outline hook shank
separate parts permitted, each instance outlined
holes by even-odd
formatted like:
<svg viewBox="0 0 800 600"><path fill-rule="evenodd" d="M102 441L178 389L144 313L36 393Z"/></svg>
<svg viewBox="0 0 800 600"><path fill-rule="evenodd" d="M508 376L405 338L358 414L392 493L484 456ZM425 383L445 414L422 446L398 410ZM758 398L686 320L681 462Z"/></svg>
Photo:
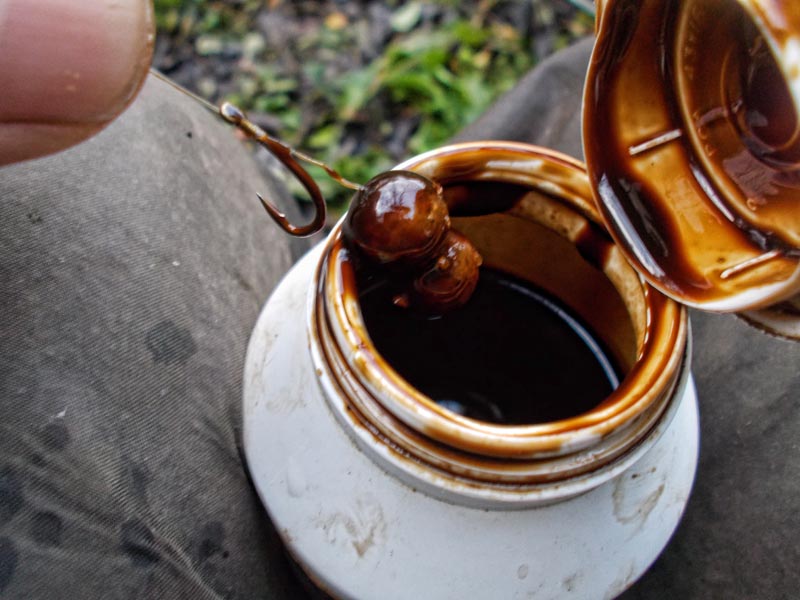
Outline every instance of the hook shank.
<svg viewBox="0 0 800 600"><path fill-rule="evenodd" d="M284 165L290 170L307 191L315 207L315 213L311 222L306 225L298 226L291 224L283 213L259 194L258 197L267 212L276 223L289 234L300 237L312 235L324 227L326 219L326 203L318 186L311 176L295 159L294 152L290 147L271 137L259 127L247 119L246 115L240 109L227 102L220 106L219 113L224 119L235 126L264 147Z"/></svg>

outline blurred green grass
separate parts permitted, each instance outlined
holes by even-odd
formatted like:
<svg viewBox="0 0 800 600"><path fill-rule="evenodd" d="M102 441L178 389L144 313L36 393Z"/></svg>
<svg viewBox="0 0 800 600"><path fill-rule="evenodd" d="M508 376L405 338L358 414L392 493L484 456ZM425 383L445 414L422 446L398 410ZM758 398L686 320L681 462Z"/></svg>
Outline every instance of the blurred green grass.
<svg viewBox="0 0 800 600"><path fill-rule="evenodd" d="M349 180L363 182L408 156L441 145L480 114L546 54L592 32L593 17L565 2L479 0L465 3L452 0L371 3L331 1L288 3L280 1L154 0L162 59L180 73L201 73L199 77L188 76L178 81L216 102L227 100L263 119L272 134L331 165ZM320 170L313 173L335 214L351 194L331 181Z"/></svg>

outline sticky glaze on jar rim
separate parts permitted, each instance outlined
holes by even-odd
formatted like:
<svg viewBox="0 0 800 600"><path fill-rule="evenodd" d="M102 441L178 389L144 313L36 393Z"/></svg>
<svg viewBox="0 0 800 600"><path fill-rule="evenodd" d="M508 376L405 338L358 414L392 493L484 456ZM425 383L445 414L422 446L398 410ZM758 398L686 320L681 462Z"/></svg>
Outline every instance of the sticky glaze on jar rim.
<svg viewBox="0 0 800 600"><path fill-rule="evenodd" d="M665 410L684 366L688 334L688 322L685 309L645 284L617 252L610 253L606 260L616 261L615 268L628 271L623 286L636 286L647 312L639 317L637 360L619 388L594 410L575 417L550 423L515 426L497 425L466 418L442 408L399 376L378 353L369 338L360 313L354 273L337 229L331 236L315 278L310 316L312 343L321 343L327 353L322 362L337 364L330 371L365 426L374 429L376 435L388 436L390 444L423 460L446 463L451 471L462 469L494 478L509 471L506 466L497 470L496 460L525 459L530 462L520 469L533 478L557 478L575 473L574 464L564 471L533 467L530 461L570 455L594 447L598 452L605 443L608 460L612 460L640 442ZM417 171L446 185L457 182L484 181L515 183L558 199L586 221L596 225L601 221L591 202L591 192L583 164L554 151L509 142L482 142L454 145L421 155L397 167ZM511 214L521 209L512 206Z"/></svg>

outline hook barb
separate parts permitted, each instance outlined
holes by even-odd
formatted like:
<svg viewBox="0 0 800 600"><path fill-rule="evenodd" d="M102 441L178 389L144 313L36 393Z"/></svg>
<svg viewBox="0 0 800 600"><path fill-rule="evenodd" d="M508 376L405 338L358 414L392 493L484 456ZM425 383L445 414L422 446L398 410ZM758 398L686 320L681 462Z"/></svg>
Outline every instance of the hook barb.
<svg viewBox="0 0 800 600"><path fill-rule="evenodd" d="M271 218L283 229L287 232L293 235L303 235L295 233L298 228L290 223L286 217L286 215L266 200L264 198L261 194L257 192L256 195L261 203L261 204Z"/></svg>

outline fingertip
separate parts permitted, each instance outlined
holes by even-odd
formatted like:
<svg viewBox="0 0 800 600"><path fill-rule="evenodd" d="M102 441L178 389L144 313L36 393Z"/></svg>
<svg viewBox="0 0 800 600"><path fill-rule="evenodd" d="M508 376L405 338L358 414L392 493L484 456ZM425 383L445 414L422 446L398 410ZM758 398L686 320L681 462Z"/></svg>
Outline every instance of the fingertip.
<svg viewBox="0 0 800 600"><path fill-rule="evenodd" d="M0 4L0 106L0 164L53 152L72 145L95 133L123 111L135 96L143 83L150 65L154 40L153 12L149 0L96 0L78 3L73 0L7 0Z"/></svg>
<svg viewBox="0 0 800 600"><path fill-rule="evenodd" d="M0 124L0 166L6 165L47 155L52 154L77 144L93 135L102 129L105 124L39 124L35 123L15 124Z"/></svg>

